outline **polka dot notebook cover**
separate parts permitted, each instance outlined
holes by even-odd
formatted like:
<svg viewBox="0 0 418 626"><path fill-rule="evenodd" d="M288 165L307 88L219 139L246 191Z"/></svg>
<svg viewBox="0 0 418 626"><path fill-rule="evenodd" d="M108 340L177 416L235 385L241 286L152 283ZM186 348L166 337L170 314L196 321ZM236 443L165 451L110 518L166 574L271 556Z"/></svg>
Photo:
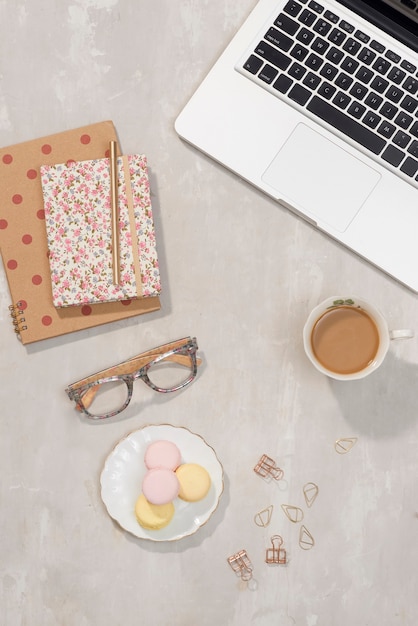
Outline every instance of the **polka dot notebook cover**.
<svg viewBox="0 0 418 626"><path fill-rule="evenodd" d="M122 156L117 159L120 277L119 284L113 284L112 265L112 230L110 162L108 158L49 165L40 168L44 199L45 217L51 270L53 302L56 307L122 300L140 297L158 296L160 292L160 281L146 159L143 155Z"/></svg>
<svg viewBox="0 0 418 626"><path fill-rule="evenodd" d="M45 339L158 310L161 304L158 296L105 303L56 308L53 303L42 187L40 177L40 166L53 164L104 158L108 150L110 140L116 140L116 133L112 121L106 121L0 149L0 249L11 296L10 311L14 329L24 345Z"/></svg>

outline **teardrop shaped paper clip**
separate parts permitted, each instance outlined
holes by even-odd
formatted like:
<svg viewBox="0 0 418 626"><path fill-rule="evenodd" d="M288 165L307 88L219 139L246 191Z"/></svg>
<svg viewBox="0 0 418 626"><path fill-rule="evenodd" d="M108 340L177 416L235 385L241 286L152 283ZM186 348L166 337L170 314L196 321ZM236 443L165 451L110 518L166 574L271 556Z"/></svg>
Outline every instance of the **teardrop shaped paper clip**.
<svg viewBox="0 0 418 626"><path fill-rule="evenodd" d="M310 508L315 500L319 492L319 488L318 487L315 483L309 482L304 485L303 490L305 501L308 507Z"/></svg>
<svg viewBox="0 0 418 626"><path fill-rule="evenodd" d="M299 538L299 545L302 549L306 550L310 550L315 544L315 543L314 539L311 534L303 524L300 529Z"/></svg>
<svg viewBox="0 0 418 626"><path fill-rule="evenodd" d="M257 513L254 518L255 524L261 527L267 527L270 523L273 510L273 505L270 505L270 506Z"/></svg>
<svg viewBox="0 0 418 626"><path fill-rule="evenodd" d="M335 443L335 450L340 454L345 454L349 452L356 443L357 442L357 438L355 437L353 438L346 438L338 439Z"/></svg>
<svg viewBox="0 0 418 626"><path fill-rule="evenodd" d="M303 520L304 514L302 510L298 507L291 505L284 505L282 504L281 506L284 512L288 518L291 522L295 523L299 522Z"/></svg>

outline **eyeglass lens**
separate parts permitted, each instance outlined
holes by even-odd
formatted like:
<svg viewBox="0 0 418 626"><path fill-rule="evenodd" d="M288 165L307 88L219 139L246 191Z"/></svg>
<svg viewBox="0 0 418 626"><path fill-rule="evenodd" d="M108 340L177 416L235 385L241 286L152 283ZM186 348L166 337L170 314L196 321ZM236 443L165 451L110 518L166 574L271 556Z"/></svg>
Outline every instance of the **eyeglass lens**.
<svg viewBox="0 0 418 626"><path fill-rule="evenodd" d="M88 413L96 417L104 416L110 413L118 412L124 408L129 396L129 390L127 384L122 380L99 383L90 388L82 399L84 406ZM171 391L181 386L190 381L194 372L192 359L190 355L182 356L182 364L174 361L175 356L171 355L155 363L146 371L150 382L158 388L165 391Z"/></svg>

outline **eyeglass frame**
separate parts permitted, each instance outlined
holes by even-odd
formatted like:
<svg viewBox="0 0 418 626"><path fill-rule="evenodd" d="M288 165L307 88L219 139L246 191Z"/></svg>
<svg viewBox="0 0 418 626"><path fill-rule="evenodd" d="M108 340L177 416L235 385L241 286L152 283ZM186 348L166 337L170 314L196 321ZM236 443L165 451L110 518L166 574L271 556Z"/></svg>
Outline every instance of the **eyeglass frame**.
<svg viewBox="0 0 418 626"><path fill-rule="evenodd" d="M117 415L127 408L132 398L134 381L140 379L157 393L169 393L177 391L187 386L196 378L197 368L202 362L196 354L198 347L196 338L186 337L175 341L167 343L138 355L127 360L72 383L65 390L70 400L75 401L77 410L83 413L90 419L97 420L106 419ZM127 386L128 394L124 404L121 408L102 415L95 415L87 411L100 385L118 380L123 381ZM182 364L185 358L190 358L192 367L190 374L182 383L170 388L161 388L154 384L147 375L148 370L162 359L169 360ZM115 372L122 369L120 374Z"/></svg>

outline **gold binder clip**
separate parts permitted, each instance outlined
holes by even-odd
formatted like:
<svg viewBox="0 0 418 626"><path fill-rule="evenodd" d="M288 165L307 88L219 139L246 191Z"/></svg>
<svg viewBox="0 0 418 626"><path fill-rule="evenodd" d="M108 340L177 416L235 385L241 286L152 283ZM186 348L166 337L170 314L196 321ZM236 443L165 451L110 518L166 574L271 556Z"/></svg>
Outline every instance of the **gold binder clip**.
<svg viewBox="0 0 418 626"><path fill-rule="evenodd" d="M270 506L257 513L254 518L255 524L261 527L267 527L270 523L273 510L273 505L270 505Z"/></svg>
<svg viewBox="0 0 418 626"><path fill-rule="evenodd" d="M274 460L265 454L263 454L254 469L255 472L264 478L272 478L277 481L282 479L284 474L283 470L277 466Z"/></svg>
<svg viewBox="0 0 418 626"><path fill-rule="evenodd" d="M272 547L267 549L266 552L265 562L271 564L287 564L286 550L281 547L283 543L283 538L279 535L275 535L271 537L271 541Z"/></svg>
<svg viewBox="0 0 418 626"><path fill-rule="evenodd" d="M242 550L231 556L226 559L235 573L241 577L242 581L247 582L251 580L253 567L251 562L247 554L246 550Z"/></svg>
<svg viewBox="0 0 418 626"><path fill-rule="evenodd" d="M355 437L353 438L346 438L338 439L335 443L335 449L337 453L341 454L345 454L349 452L356 443L357 442L357 438Z"/></svg>

